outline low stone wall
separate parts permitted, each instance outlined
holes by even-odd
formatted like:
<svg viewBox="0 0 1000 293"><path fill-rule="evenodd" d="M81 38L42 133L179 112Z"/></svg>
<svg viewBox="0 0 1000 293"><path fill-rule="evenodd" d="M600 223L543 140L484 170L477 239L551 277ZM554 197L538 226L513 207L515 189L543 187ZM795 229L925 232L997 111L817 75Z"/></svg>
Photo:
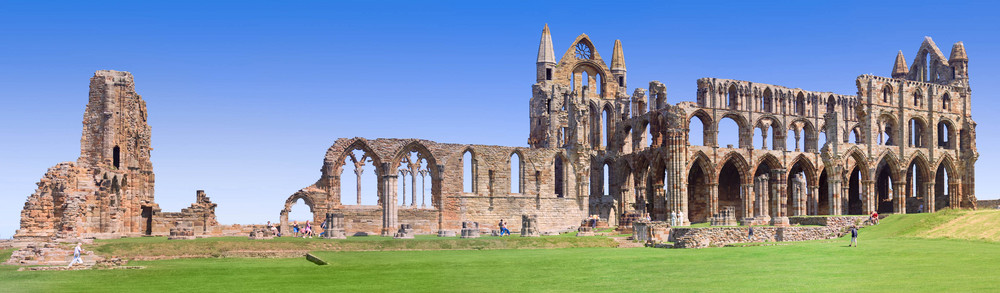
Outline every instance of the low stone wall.
<svg viewBox="0 0 1000 293"><path fill-rule="evenodd" d="M670 229L668 241L674 242L674 248L693 248L716 247L736 243L799 241L837 238L845 234L849 226L862 224L869 217L863 216L831 216L829 217L789 217L790 222L794 225L823 225L818 227L795 226L787 227L723 227L691 228L677 227ZM748 232L751 228L755 231L752 237Z"/></svg>
<svg viewBox="0 0 1000 293"><path fill-rule="evenodd" d="M644 222L641 221L633 223L634 232L633 236L635 240L647 242L663 242L668 241L671 230L668 223L660 221L654 222Z"/></svg>
<svg viewBox="0 0 1000 293"><path fill-rule="evenodd" d="M992 200L977 200L977 202L976 207L980 209L1000 209L1000 199L994 199Z"/></svg>
<svg viewBox="0 0 1000 293"><path fill-rule="evenodd" d="M869 218L866 216L828 216L824 217L810 216L793 216L788 218L791 225L809 225L832 226L842 227L852 225L859 225Z"/></svg>

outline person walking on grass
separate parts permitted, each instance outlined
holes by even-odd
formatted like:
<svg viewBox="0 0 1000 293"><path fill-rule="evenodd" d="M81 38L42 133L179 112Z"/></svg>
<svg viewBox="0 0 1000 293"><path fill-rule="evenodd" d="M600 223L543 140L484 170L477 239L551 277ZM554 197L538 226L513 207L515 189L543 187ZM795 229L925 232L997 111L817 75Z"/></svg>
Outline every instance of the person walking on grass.
<svg viewBox="0 0 1000 293"><path fill-rule="evenodd" d="M81 259L81 254L83 251L82 247L82 243L78 243L74 249L73 259L72 260L67 267L67 268L71 267L76 263L83 264L82 257Z"/></svg>
<svg viewBox="0 0 1000 293"><path fill-rule="evenodd" d="M849 247L853 245L854 247L858 247L857 239L858 235L858 231L856 226L852 226L850 230L851 236L851 242L849 245Z"/></svg>

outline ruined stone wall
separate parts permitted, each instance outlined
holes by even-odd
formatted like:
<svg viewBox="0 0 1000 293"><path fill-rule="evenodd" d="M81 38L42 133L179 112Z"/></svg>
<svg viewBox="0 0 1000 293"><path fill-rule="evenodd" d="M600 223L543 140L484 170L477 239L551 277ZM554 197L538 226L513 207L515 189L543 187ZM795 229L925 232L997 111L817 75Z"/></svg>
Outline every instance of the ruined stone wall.
<svg viewBox="0 0 1000 293"><path fill-rule="evenodd" d="M579 195L577 181L579 168L575 161L558 149L534 149L513 147L449 144L413 139L374 139L353 138L338 140L327 153L321 177L314 185L305 188L287 198L282 227L286 225L288 208L298 199L304 199L319 223L327 212L344 213L345 229L348 234L396 232L399 224L411 224L417 234L429 234L441 231L460 231L462 221L474 221L486 226L505 219L511 222L510 229L519 229L521 215L538 215L538 229L543 232L572 229L587 215L586 198ZM356 180L356 174L351 171L354 167L344 163L349 153L355 150L363 150L376 166L377 186L362 186L378 190L379 204L375 206L344 205L341 196L342 192L353 196L356 190L340 190L341 180ZM427 206L401 206L398 170L408 168L404 161L412 152L427 162L431 192ZM556 172L555 163L557 156L563 161L562 195L556 193ZM475 170L472 174L473 192L465 192L464 171L466 164ZM463 154L471 152L472 162L463 162ZM511 188L512 175L518 177L520 184ZM516 170L511 170L511 159L520 160ZM411 181L407 180L407 193L411 193Z"/></svg>
<svg viewBox="0 0 1000 293"><path fill-rule="evenodd" d="M83 118L83 129L81 139L81 155L75 163L69 162L61 163L50 169L38 183L38 188L26 201L22 211L21 226L14 237L20 239L48 240L53 239L75 239L88 237L113 238L151 234L152 229L161 234L170 224L164 224L164 220L155 218L159 212L158 205L153 201L154 177L150 156L151 129L147 122L146 102L136 92L132 75L127 72L100 70L90 80L89 100ZM210 215L209 224L215 225L214 212L191 211L181 213Z"/></svg>

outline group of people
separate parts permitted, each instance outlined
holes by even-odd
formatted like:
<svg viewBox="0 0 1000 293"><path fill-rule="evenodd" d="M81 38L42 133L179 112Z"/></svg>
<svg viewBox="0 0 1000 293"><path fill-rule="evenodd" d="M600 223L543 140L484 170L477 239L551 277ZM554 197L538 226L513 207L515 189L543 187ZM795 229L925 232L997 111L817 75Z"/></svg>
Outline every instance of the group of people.
<svg viewBox="0 0 1000 293"><path fill-rule="evenodd" d="M510 231L507 227L507 222L503 219L501 219L498 225L498 226L500 230L499 236L504 236L505 234L509 236L510 235L511 235Z"/></svg>
<svg viewBox="0 0 1000 293"><path fill-rule="evenodd" d="M307 219L301 226L297 221L293 221L291 227L294 237L311 238L315 235L311 223ZM282 237L281 230L269 221L267 223L267 229L273 233L276 237ZM324 229L326 229L326 221L320 225ZM322 237L323 232L318 236Z"/></svg>
<svg viewBox="0 0 1000 293"><path fill-rule="evenodd" d="M670 215L670 226L679 226L683 225L684 218L684 214L680 211L675 211L677 212L671 212Z"/></svg>

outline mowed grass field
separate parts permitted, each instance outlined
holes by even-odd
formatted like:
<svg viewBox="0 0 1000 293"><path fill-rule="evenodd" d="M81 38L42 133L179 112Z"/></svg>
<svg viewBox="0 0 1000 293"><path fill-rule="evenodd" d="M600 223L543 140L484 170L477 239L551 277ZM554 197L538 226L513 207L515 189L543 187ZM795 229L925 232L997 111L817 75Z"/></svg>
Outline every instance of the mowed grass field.
<svg viewBox="0 0 1000 293"><path fill-rule="evenodd" d="M771 292L778 291L866 292L935 291L1000 291L1000 243L993 237L1000 223L986 221L1000 215L1000 211L945 211L934 214L894 215L882 221L882 225L861 229L860 248L847 247L848 238L761 246L711 248L694 250L641 248L620 249L595 247L538 249L429 250L421 251L314 251L316 255L328 261L331 265L319 266L300 258L271 259L229 258L197 258L154 261L132 261L130 265L146 266L140 270L109 270L17 272L16 267L0 266L0 292L309 292L394 291L496 292L549 291L568 292L591 291L657 291ZM121 251L142 240L115 240ZM971 224L961 225L962 218Z"/></svg>

